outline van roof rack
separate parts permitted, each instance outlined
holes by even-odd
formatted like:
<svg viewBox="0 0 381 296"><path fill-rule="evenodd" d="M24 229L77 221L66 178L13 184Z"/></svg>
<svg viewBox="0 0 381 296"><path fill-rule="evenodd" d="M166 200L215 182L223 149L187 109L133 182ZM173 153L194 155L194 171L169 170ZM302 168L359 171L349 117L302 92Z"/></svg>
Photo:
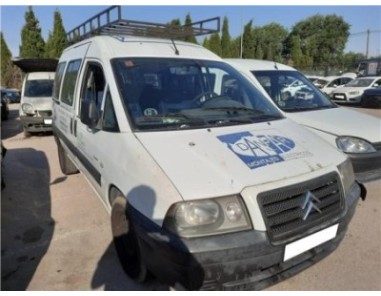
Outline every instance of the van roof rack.
<svg viewBox="0 0 381 296"><path fill-rule="evenodd" d="M220 18L216 17L192 23L188 25L178 26L167 24L129 20L122 19L121 14L121 6L110 6L110 7L89 19L66 34L68 42L72 44L96 35L124 35L137 36L152 37L170 39L179 39L190 36L200 36L220 32ZM206 27L215 24L214 28Z"/></svg>

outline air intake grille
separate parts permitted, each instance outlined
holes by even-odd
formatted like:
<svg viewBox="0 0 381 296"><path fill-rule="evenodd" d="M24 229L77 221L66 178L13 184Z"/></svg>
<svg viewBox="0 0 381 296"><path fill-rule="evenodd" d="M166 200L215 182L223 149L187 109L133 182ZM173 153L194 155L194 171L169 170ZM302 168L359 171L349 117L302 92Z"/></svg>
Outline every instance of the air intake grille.
<svg viewBox="0 0 381 296"><path fill-rule="evenodd" d="M39 110L38 112L40 116L47 117L51 117L52 115L52 111L48 110Z"/></svg>
<svg viewBox="0 0 381 296"><path fill-rule="evenodd" d="M344 207L343 196L338 176L335 172L330 174L307 181L300 184L286 187L258 194L258 200L270 239L274 243L279 243L300 236L312 228L318 228L318 226L329 220L337 220Z"/></svg>

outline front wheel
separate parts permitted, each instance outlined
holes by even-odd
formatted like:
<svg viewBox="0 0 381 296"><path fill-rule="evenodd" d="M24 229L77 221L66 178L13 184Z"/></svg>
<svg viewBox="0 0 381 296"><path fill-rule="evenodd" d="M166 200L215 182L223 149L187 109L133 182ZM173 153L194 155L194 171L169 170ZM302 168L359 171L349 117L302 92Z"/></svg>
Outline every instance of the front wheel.
<svg viewBox="0 0 381 296"><path fill-rule="evenodd" d="M57 138L56 140L57 144L59 161L61 170L63 174L68 175L78 173L78 170L71 160L67 155L59 140Z"/></svg>
<svg viewBox="0 0 381 296"><path fill-rule="evenodd" d="M141 252L137 236L132 222L129 218L127 210L127 200L120 192L117 197L112 201L111 222L114 243L119 259L124 270L129 277L134 280L141 283L145 282L148 277L148 272L145 264L142 259Z"/></svg>

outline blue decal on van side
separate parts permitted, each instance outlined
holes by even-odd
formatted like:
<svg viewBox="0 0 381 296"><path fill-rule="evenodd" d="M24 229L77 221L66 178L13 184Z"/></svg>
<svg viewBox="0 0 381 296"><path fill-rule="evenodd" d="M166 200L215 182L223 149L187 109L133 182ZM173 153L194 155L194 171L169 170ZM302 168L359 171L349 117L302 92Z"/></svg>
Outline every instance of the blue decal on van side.
<svg viewBox="0 0 381 296"><path fill-rule="evenodd" d="M282 154L289 152L295 147L295 142L290 139L276 135L254 135L249 132L242 132L220 136L216 137L223 143L227 144L228 148L238 156L250 169L254 169L260 167L283 161Z"/></svg>

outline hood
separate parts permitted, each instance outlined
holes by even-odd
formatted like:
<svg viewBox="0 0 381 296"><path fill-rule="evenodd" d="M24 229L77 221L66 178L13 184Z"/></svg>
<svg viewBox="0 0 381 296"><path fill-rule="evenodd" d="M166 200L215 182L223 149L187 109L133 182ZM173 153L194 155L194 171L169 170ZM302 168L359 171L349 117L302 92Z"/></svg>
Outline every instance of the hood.
<svg viewBox="0 0 381 296"><path fill-rule="evenodd" d="M28 97L24 96L22 100L22 103L28 103L32 105L34 109L39 111L46 110L52 110L53 100L52 102L52 97Z"/></svg>
<svg viewBox="0 0 381 296"><path fill-rule="evenodd" d="M381 142L381 119L376 117L342 107L306 112L286 113L288 117L301 124L309 127L318 130L337 136L352 136L364 139L372 143Z"/></svg>
<svg viewBox="0 0 381 296"><path fill-rule="evenodd" d="M345 156L309 131L287 119L265 123L228 127L182 131L150 132L136 133L137 137L185 200L213 197L239 193L246 187L277 181L309 173L329 166L336 165L344 161Z"/></svg>

